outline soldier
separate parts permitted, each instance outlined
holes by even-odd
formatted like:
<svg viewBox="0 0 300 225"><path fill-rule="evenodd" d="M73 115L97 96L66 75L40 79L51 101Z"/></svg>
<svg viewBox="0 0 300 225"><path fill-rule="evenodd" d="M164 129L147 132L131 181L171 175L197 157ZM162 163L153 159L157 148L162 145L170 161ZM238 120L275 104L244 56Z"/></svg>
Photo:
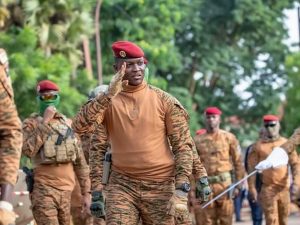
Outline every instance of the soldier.
<svg viewBox="0 0 300 225"><path fill-rule="evenodd" d="M1 190L0 199L0 224L6 225L10 224L14 224L15 220L15 215L13 211L13 207L11 203L12 197L13 188L16 182L17 178L18 171L21 152L22 141L21 122L18 115L14 101L13 95L13 91L8 73L8 59L6 53L4 49L0 49L0 121L0 168L0 192Z"/></svg>
<svg viewBox="0 0 300 225"><path fill-rule="evenodd" d="M204 110L207 133L194 137L198 153L201 158L206 160L203 162L208 175L208 180L211 186L214 197L221 193L231 185L234 179L239 180L244 177L244 170L241 158L241 153L238 141L233 134L219 128L221 121L221 110L216 107L209 107ZM204 224L207 225L217 224L224 225L228 225L232 224L233 210L233 205L232 196L225 195L220 198L204 209L198 209L196 212L196 220L198 225ZM238 190L235 190L235 195L238 195ZM232 173L234 173L235 177L232 177Z"/></svg>
<svg viewBox="0 0 300 225"><path fill-rule="evenodd" d="M83 213L81 205L82 206L80 199L82 199L81 193L80 186L77 180L75 188L72 193L71 202L71 213L72 217L73 225L91 225L89 224L98 225L104 225L105 223L104 218L98 218L94 217L94 219L88 212L84 212ZM89 162L89 158L91 146L91 137L94 132L92 126L89 132L81 135L80 138L82 145L82 147L86 161ZM89 95L88 101L90 101L96 97L99 93L102 93L107 90L108 86L106 85L100 85L91 91ZM93 140L93 145L96 146L95 152L99 151L98 147L98 145L97 140ZM107 147L107 144L105 141L104 146L104 151ZM95 181L96 180L97 182L100 178L96 175ZM94 173L90 173L91 177L95 177ZM95 133L97 133L102 132L100 128L100 131ZM101 128L104 129L102 126ZM102 146L99 147L100 149Z"/></svg>
<svg viewBox="0 0 300 225"><path fill-rule="evenodd" d="M43 80L38 83L37 88L37 98L39 106L39 113L32 114L29 118L24 121L23 126L24 141L23 142L23 154L31 158L34 170L34 183L31 198L33 215L38 225L66 225L70 223L70 208L71 194L75 184L75 173L80 185L81 191L83 198L83 205L88 209L90 201L90 185L88 177L89 171L80 145L71 128L71 121L56 110L60 100L59 89L56 84L48 80Z"/></svg>
<svg viewBox="0 0 300 225"><path fill-rule="evenodd" d="M281 166L283 167L267 169L262 172L262 186L259 195L259 200L263 209L266 221L266 225L287 225L289 210L290 197L289 190L289 181L288 166ZM250 153L249 152L248 160L249 172L252 172L257 164L263 160L265 160L272 151L274 147L277 147L285 143L287 139L280 136L279 132L280 130L280 123L278 117L274 115L264 115L263 120L265 131L265 138L260 140L254 144ZM295 151L289 156L289 164L291 168L294 183L300 185L300 171L298 157ZM257 201L257 191L255 187L256 177L253 176L249 178L249 191L254 201Z"/></svg>
<svg viewBox="0 0 300 225"><path fill-rule="evenodd" d="M106 224L138 224L140 217L143 224L174 224L174 219L176 199L188 193L189 177L192 172L192 149L193 145L187 122L188 115L182 106L175 98L159 89L149 85L144 81L145 61L143 50L133 43L126 41L119 41L112 45L115 57L115 63L114 67L117 72L111 82L107 93L100 95L84 106L73 121L73 129L79 133L84 133L95 123L104 125L107 130L112 154L112 170L108 184L105 188L106 194ZM99 185L97 189L93 189L91 212L99 216L103 211L103 201L102 190ZM99 157L90 158L91 168L102 168L99 159L104 157L103 152L98 151Z"/></svg>

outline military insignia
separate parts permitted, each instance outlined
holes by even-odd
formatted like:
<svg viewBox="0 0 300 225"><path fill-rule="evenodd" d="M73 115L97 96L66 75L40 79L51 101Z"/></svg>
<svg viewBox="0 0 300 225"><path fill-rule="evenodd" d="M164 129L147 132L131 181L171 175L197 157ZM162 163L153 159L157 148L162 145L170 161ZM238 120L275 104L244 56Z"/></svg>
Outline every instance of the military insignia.
<svg viewBox="0 0 300 225"><path fill-rule="evenodd" d="M126 56L126 52L124 51L120 51L119 54L122 58L125 58Z"/></svg>

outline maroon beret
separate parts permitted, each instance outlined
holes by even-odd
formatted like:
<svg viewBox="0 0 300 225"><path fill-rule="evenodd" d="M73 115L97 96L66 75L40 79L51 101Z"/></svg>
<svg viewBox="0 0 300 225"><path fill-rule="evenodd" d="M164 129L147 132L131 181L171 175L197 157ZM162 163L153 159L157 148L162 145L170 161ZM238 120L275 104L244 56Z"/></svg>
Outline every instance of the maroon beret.
<svg viewBox="0 0 300 225"><path fill-rule="evenodd" d="M53 82L49 80L44 80L40 81L37 85L36 90L37 88L37 92L42 92L51 90L55 91L59 91L59 89L58 85Z"/></svg>
<svg viewBox="0 0 300 225"><path fill-rule="evenodd" d="M222 114L222 112L219 108L215 107L209 107L205 109L205 114L220 115Z"/></svg>
<svg viewBox="0 0 300 225"><path fill-rule="evenodd" d="M269 114L270 115L265 115L263 116L263 120L264 122L273 121L279 121L279 120L278 116Z"/></svg>
<svg viewBox="0 0 300 225"><path fill-rule="evenodd" d="M112 44L112 49L116 58L121 58L125 59L136 58L144 57L144 53L142 49L137 45L131 42L127 41L117 41Z"/></svg>
<svg viewBox="0 0 300 225"><path fill-rule="evenodd" d="M200 129L196 131L196 135L201 135L206 133L206 129Z"/></svg>

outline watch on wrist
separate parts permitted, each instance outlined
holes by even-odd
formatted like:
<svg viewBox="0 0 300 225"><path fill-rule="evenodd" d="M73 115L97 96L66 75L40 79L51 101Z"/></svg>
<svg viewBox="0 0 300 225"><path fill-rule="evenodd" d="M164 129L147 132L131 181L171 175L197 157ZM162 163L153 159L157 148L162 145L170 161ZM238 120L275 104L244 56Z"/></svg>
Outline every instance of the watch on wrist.
<svg viewBox="0 0 300 225"><path fill-rule="evenodd" d="M175 189L180 190L187 193L188 192L191 190L191 187L189 183L185 182L186 183L180 184L182 185Z"/></svg>

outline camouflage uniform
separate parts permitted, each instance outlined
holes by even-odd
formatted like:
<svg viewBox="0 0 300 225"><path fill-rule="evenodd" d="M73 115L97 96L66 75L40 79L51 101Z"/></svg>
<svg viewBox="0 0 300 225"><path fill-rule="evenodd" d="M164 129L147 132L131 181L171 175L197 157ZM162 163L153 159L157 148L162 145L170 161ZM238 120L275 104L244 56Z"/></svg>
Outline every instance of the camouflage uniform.
<svg viewBox="0 0 300 225"><path fill-rule="evenodd" d="M106 210L107 216L106 220L107 224L137 224L141 217L143 224L174 224L174 217L167 214L167 205L174 193L175 187L173 180L157 181L135 179L133 175L117 172L113 170L108 184L105 188L107 200L106 205ZM187 122L187 114L179 102L165 92L151 86L147 85L145 89L160 98L163 106L169 107L170 111L165 113L165 117L163 119L165 123L165 129L175 157L175 184L181 184L189 181L189 176L192 172L192 149L193 143L190 134ZM124 93L122 92L112 99L104 94L98 96L89 103L84 106L75 118L72 125L75 132L80 134L88 132L90 126L95 124L100 124L104 121L107 109L110 109L114 104L114 100ZM104 147L101 151L97 147L98 151L91 151L90 159L92 190L100 187L101 176L102 172L102 162L104 155ZM98 143L104 144L105 140L101 138L101 134L95 132L95 138L98 138ZM114 149L112 146L112 165L114 169ZM147 127L147 122L143 127Z"/></svg>
<svg viewBox="0 0 300 225"><path fill-rule="evenodd" d="M288 166L283 166L285 167L267 169L262 172L262 187L259 193L259 200L262 206L265 216L266 221L266 225L287 225L288 223L289 206L290 202L289 183ZM266 159L268 155L272 152L273 148L283 144L287 141L284 137L279 137L275 140L270 140L266 139L260 140L254 144L249 154L248 159L248 163L250 172L254 171L256 165L261 161ZM292 172L294 181L299 184L300 172L298 157L295 151L289 155L289 164L291 167ZM249 178L249 192L254 196L256 192L255 188L256 178L257 177L253 176Z"/></svg>
<svg viewBox="0 0 300 225"><path fill-rule="evenodd" d="M0 136L1 140L0 147L0 185L3 185L2 188L6 185L15 185L17 178L19 164L21 153L22 139L21 124L16 108L14 101L13 91L11 85L10 80L6 72L4 66L0 63L0 127ZM7 211L0 209L0 224L5 221L1 220L10 220L10 218L5 218L8 216L13 218L13 214L11 216L3 214ZM12 212L8 212L12 214Z"/></svg>
<svg viewBox="0 0 300 225"><path fill-rule="evenodd" d="M23 132L24 136L23 149L22 153L33 159L34 175L35 180L34 183L33 191L31 195L32 207L34 217L38 225L62 225L70 223L70 210L71 194L75 184L75 173L81 188L82 195L87 194L90 190L90 183L88 179L89 170L82 151L79 144L76 146L78 151L74 162L43 164L41 157L41 152L45 146L46 140L49 140L50 134L57 132L53 127L54 125L63 126L67 126L69 121L60 113L56 113L53 119L47 124L41 122L42 118L36 114L32 114L29 118L24 121L23 126ZM71 171L65 171L64 168L70 168L71 165ZM45 175L45 169L48 173ZM53 175L54 172L57 175Z"/></svg>
<svg viewBox="0 0 300 225"><path fill-rule="evenodd" d="M212 198L216 196L222 192L231 185L233 181L231 176L231 172L234 171L235 179L240 180L244 175L244 169L242 164L240 148L238 141L233 134L223 130L219 130L215 133L211 134L209 133L198 135L194 138L197 150L201 159L205 159L203 163L208 175L208 179L213 192ZM225 195L204 209L196 212L196 220L198 225L211 225L213 224L228 225L232 224L233 208L233 202L231 198Z"/></svg>
<svg viewBox="0 0 300 225"><path fill-rule="evenodd" d="M76 185L72 193L71 202L71 210L72 220L74 225L104 225L105 223L104 219L92 217L91 215L83 215L81 211L82 207L81 206L81 202L77 200L82 198L80 186L78 182L76 182ZM88 133L80 137L82 145L83 153L88 164L89 162L89 153L91 145L91 138L92 134Z"/></svg>

